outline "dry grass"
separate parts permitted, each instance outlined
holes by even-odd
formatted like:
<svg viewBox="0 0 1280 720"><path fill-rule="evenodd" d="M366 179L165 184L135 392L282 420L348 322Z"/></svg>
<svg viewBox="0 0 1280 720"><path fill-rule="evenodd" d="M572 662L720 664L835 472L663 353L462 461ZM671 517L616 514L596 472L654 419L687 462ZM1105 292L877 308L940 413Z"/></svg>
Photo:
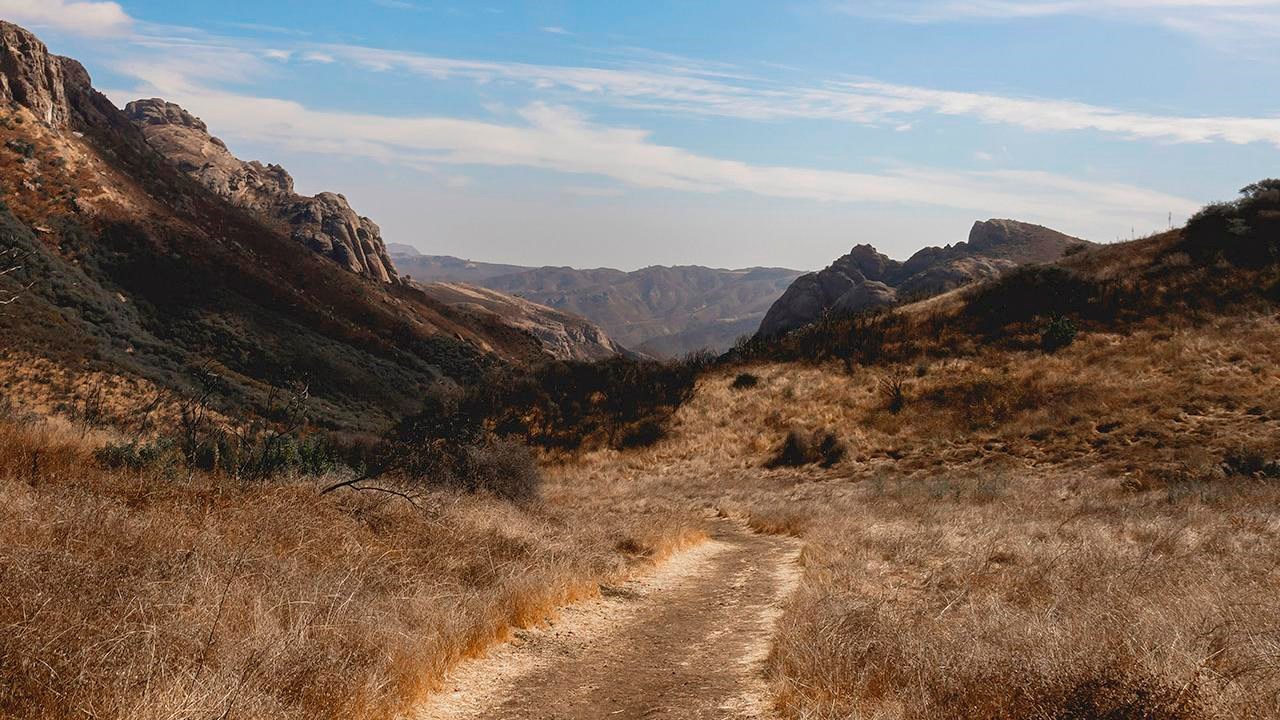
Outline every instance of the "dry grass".
<svg viewBox="0 0 1280 720"><path fill-rule="evenodd" d="M662 442L638 452L597 451L552 468L543 500L524 509L482 497L436 493L426 515L397 500L361 494L318 499L313 481L251 485L91 470L83 433L5 426L0 445L0 712L23 717L390 717L427 692L450 665L596 587L597 581L664 554L697 533L699 511L718 511L761 531L802 537L803 582L784 613L767 672L787 720L851 718L1280 718L1280 481L1270 475L1280 454L1280 323L1261 315L1194 326L1141 328L1128 335L1086 334L1058 353L992 351L905 367L766 365L748 369L760 379L754 387L732 388L733 370L704 377ZM849 451L834 467L767 468L780 443L793 432L832 431ZM883 389L885 376L901 379L899 411Z"/></svg>
<svg viewBox="0 0 1280 720"><path fill-rule="evenodd" d="M708 503L762 531L797 535L805 539L803 583L786 610L768 666L779 709L788 719L885 718L1280 718L1280 482L1261 469L1280 456L1280 323L1261 315L1194 327L1139 329L1129 336L1087 334L1059 353L997 352L903 368L858 368L769 365L749 368L761 381L754 389L730 389L731 374L709 377L679 414L669 440L639 455L599 454L564 472L579 477L629 478L655 496ZM775 448L792 427L833 429L851 450L836 468L765 469ZM904 378L902 410L892 413L881 386L886 372Z"/></svg>
<svg viewBox="0 0 1280 720"><path fill-rule="evenodd" d="M89 458L94 438L70 427L0 425L0 716L30 718L391 717L423 696L452 664L504 638L511 628L540 623L562 605L699 535L695 520L668 503L631 499L618 487L608 498L552 484L548 502L519 507L481 496L439 493L422 498L425 513L394 497L365 493L318 497L314 480L240 485L198 475L191 478L97 471Z"/></svg>

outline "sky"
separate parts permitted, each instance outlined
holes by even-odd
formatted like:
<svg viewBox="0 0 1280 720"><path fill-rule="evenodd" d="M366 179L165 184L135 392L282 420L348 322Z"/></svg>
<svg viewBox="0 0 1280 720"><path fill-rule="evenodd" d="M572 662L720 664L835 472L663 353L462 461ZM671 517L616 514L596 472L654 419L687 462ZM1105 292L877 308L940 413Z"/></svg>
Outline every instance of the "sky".
<svg viewBox="0 0 1280 720"><path fill-rule="evenodd" d="M199 115L239 157L280 163L291 171L301 192L337 191L382 227L385 240L485 262L632 268L658 264L820 268L861 242L903 259L919 248L965 240L973 221L996 217L1036 222L1095 242L1128 239L1179 224L1207 202L1229 199L1244 185L1280 171L1280 0L650 0L646 2L446 0L119 0L0 0L0 16L36 31L54 51L83 61L98 87L119 105L140 97L164 97Z"/></svg>

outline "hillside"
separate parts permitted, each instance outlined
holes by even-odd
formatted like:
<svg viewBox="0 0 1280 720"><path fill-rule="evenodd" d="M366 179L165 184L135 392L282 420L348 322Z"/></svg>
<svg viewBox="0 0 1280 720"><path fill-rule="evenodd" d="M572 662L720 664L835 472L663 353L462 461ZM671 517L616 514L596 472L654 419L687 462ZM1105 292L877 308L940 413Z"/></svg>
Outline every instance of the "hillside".
<svg viewBox="0 0 1280 720"><path fill-rule="evenodd" d="M1083 241L1040 226L1009 220L991 220L974 224L967 241L941 247L925 247L903 262L888 258L869 245L859 245L822 271L805 275L796 280L769 310L759 328L763 337L774 337L811 323L828 313L847 314L874 308L891 306L901 301L937 294L979 281L993 278L1010 269L1024 264L1050 262L1062 257L1067 248L1088 246Z"/></svg>
<svg viewBox="0 0 1280 720"><path fill-rule="evenodd" d="M295 382L308 384L314 420L329 427L378 428L418 408L420 394L443 378L467 382L495 363L536 361L545 357L536 339L491 317L459 311L395 280L373 224L355 216L340 197L301 198L290 194L288 175L278 168L240 163L205 134L199 158L178 161L200 181L192 180L151 148L170 132L203 133L198 122L178 109L153 103L133 108L150 137L92 87L88 74L76 61L52 55L36 37L13 24L0 23L0 100L0 180L3 251L17 263L1 280L18 300L5 306L0 321L5 337L22 339L5 345L2 360L12 380L7 392L15 402L71 409L87 401L75 389L56 384L50 371L32 374L22 370L49 363L79 377L95 371L132 378L136 390L92 403L125 418L161 393L181 397L195 392L210 374L217 375L219 404L265 410L274 388Z"/></svg>
<svg viewBox="0 0 1280 720"><path fill-rule="evenodd" d="M503 323L528 332L540 342L545 352L560 360L588 361L601 360L626 354L626 350L617 344L598 327L582 318L531 302L527 300L474 285L443 282L418 283L414 285L431 298L458 310L482 316L493 316Z"/></svg>
<svg viewBox="0 0 1280 720"><path fill-rule="evenodd" d="M654 357L676 357L698 349L726 350L740 337L755 331L768 308L800 272L774 268L727 270L697 266L651 267L629 272L612 269L577 269L565 267L524 268L468 261L442 256L424 256L399 247L393 249L392 259L404 273L420 281L467 282L514 295L591 320L624 346Z"/></svg>

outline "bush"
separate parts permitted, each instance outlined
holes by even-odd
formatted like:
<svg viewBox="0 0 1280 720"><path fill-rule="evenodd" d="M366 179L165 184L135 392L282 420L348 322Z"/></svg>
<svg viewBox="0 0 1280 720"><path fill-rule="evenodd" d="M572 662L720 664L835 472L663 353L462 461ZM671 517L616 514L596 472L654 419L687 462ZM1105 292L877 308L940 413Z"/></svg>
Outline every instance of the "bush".
<svg viewBox="0 0 1280 720"><path fill-rule="evenodd" d="M22 156L27 159L33 158L35 154L35 146L26 140L8 140L5 145L8 149Z"/></svg>
<svg viewBox="0 0 1280 720"><path fill-rule="evenodd" d="M833 467L843 459L847 451L845 444L832 432L822 429L809 432L793 429L788 434L772 459L766 463L766 468L798 467L817 463L826 468Z"/></svg>
<svg viewBox="0 0 1280 720"><path fill-rule="evenodd" d="M506 438L490 438L484 442L467 446L461 454L459 463L454 472L457 484L471 492L486 492L517 503L530 501L538 496L542 481L541 473L533 454L527 446L517 440Z"/></svg>
<svg viewBox="0 0 1280 720"><path fill-rule="evenodd" d="M887 406L891 413L897 414L904 408L906 400L906 375L899 373L894 373L880 379L878 388L887 401Z"/></svg>
<svg viewBox="0 0 1280 720"><path fill-rule="evenodd" d="M1229 203L1218 203L1207 206L1190 219L1184 231L1182 247L1197 262L1208 264L1222 260L1241 267L1260 267L1280 261L1280 180L1268 179L1242 188L1240 199Z"/></svg>
<svg viewBox="0 0 1280 720"><path fill-rule="evenodd" d="M1256 478L1280 478L1280 460L1275 460L1265 451L1256 447L1237 447L1225 453L1223 461L1223 471L1229 476L1238 476Z"/></svg>
<svg viewBox="0 0 1280 720"><path fill-rule="evenodd" d="M663 439L666 435L666 430L664 424L656 419L650 418L625 428L616 444L620 449L632 449L651 446Z"/></svg>
<svg viewBox="0 0 1280 720"><path fill-rule="evenodd" d="M1078 333L1078 329L1070 318L1060 316L1051 320L1041 333L1041 346L1047 352L1051 353L1071 345Z"/></svg>
<svg viewBox="0 0 1280 720"><path fill-rule="evenodd" d="M744 372L737 375L731 384L731 388L739 390L753 388L757 386L760 381L759 377L751 373Z"/></svg>
<svg viewBox="0 0 1280 720"><path fill-rule="evenodd" d="M135 440L123 443L108 443L95 452L95 459L99 465L107 469L120 469L141 470L177 466L182 463L182 456L178 449L178 444L171 439L162 438L154 441L144 442Z"/></svg>

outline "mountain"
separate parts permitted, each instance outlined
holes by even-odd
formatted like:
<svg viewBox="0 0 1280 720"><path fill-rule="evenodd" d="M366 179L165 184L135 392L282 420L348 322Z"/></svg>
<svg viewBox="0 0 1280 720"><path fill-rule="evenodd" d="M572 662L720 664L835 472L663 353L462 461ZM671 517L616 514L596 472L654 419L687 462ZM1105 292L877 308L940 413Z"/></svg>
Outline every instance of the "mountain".
<svg viewBox="0 0 1280 720"><path fill-rule="evenodd" d="M827 268L798 278L769 309L759 328L760 336L775 337L808 324L831 312L850 314L865 309L894 305L900 301L934 295L971 283L991 278L1020 265L1053 261L1062 257L1068 248L1090 244L1042 226L1010 220L992 220L974 223L968 241L942 247L926 247L903 262L893 260L866 244L858 245Z"/></svg>
<svg viewBox="0 0 1280 720"><path fill-rule="evenodd" d="M16 25L0 22L0 253L17 260L0 278L6 305L0 307L0 362L9 378L29 378L28 392L5 391L14 398L62 392L53 372L30 370L50 366L72 378L100 372L155 391L190 396L214 374L219 403L267 411L275 388L292 381L309 383L312 421L330 427L377 429L420 408L420 395L441 381L472 382L493 364L539 362L547 357L536 337L491 315L457 308L399 280L374 224L354 213L340 195L298 196L282 168L238 161L190 115L162 101L135 102L127 115L94 89L84 68L73 60L52 55L38 38ZM143 400L133 391L118 398L124 411ZM154 148L174 153L176 164Z"/></svg>
<svg viewBox="0 0 1280 720"><path fill-rule="evenodd" d="M517 297L478 286L461 283L434 282L416 284L427 296L456 309L482 317L492 316L506 324L528 332L540 342L545 352L558 359L584 361L600 360L627 354L626 350L614 342L612 338L597 326L582 318Z"/></svg>
<svg viewBox="0 0 1280 720"><path fill-rule="evenodd" d="M368 218L357 215L342 195L326 192L313 197L305 197L295 193L293 178L280 165L241 161L232 154L221 140L209 134L206 124L177 105L160 99L131 101L125 108L126 115L140 128L148 143L185 173L222 198L282 228L293 240L331 259L351 271L384 282L396 281L395 270L384 246L379 228Z"/></svg>
<svg viewBox="0 0 1280 720"><path fill-rule="evenodd" d="M438 280L466 282L522 297L543 305L590 319L625 347L656 357L672 357L705 348L721 351L728 349L738 337L755 331L768 308L801 273L790 269L764 268L729 270L696 266L650 267L630 272L612 269L577 269L566 267L531 268L475 262L444 256L428 256L392 247L393 260L402 271L418 280Z"/></svg>
<svg viewBox="0 0 1280 720"><path fill-rule="evenodd" d="M458 282L481 284L485 281L500 276L523 272L533 268L523 266L477 262L449 256L434 256L424 255L412 246L394 243L386 245L396 266L402 273L420 282Z"/></svg>
<svg viewBox="0 0 1280 720"><path fill-rule="evenodd" d="M152 147L183 172L220 197L286 232L294 241L354 272L384 283L404 283L423 278L418 266L410 262L414 275L399 276L377 225L367 217L359 216L341 194L326 192L309 198L295 193L292 176L281 166L237 159L221 140L211 135L205 123L178 105L158 98L130 102L124 110ZM531 333L551 357L568 360L592 360L615 356L620 350L603 331L580 318L500 293L461 285L449 286L429 284L415 286L432 299L489 323L500 322ZM412 247L392 244L401 254Z"/></svg>

